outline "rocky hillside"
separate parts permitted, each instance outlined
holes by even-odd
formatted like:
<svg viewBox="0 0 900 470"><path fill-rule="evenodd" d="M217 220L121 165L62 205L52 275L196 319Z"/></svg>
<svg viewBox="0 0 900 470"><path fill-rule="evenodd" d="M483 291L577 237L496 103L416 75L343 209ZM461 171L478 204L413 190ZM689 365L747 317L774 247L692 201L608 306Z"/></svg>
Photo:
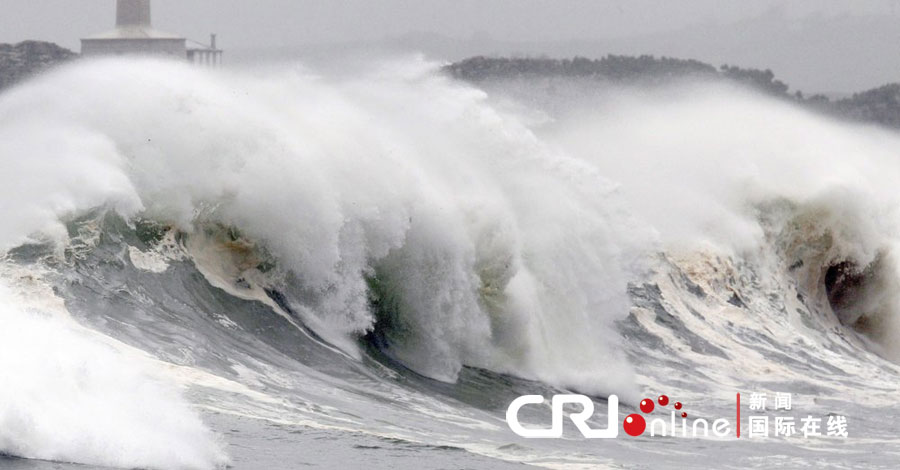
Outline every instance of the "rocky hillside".
<svg viewBox="0 0 900 470"><path fill-rule="evenodd" d="M77 57L76 53L52 43L36 41L26 41L16 44L0 44L0 90L10 87L22 80L53 66Z"/></svg>
<svg viewBox="0 0 900 470"><path fill-rule="evenodd" d="M788 86L776 78L771 70L748 69L726 65L717 68L712 65L695 60L664 57L608 55L599 59L589 59L581 57L570 59L530 58L504 58L474 57L446 66L445 71L457 78L475 82L514 78L556 77L561 78L583 78L595 80L599 82L653 85L666 83L681 79L699 78L704 79L724 79L738 82L770 94L785 97L795 97L788 94Z"/></svg>
<svg viewBox="0 0 900 470"><path fill-rule="evenodd" d="M445 71L454 77L472 82L485 82L509 80L571 79L592 80L600 87L616 84L640 84L653 86L693 78L726 80L739 83L775 97L830 115L860 122L873 123L894 129L900 129L900 84L895 83L855 94L847 98L832 100L822 94L806 95L800 91L791 91L787 84L777 79L771 70L762 70L723 65L717 68L712 65L697 61L648 56L633 57L610 55L596 60L577 57L573 59L478 57L471 58L446 66Z"/></svg>

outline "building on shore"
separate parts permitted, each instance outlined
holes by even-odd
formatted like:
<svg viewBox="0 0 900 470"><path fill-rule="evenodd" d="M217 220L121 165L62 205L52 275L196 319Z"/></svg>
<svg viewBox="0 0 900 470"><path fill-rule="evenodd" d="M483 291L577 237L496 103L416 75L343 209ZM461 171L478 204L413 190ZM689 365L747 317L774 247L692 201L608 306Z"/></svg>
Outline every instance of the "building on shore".
<svg viewBox="0 0 900 470"><path fill-rule="evenodd" d="M217 48L217 34L210 34L210 44L206 45L192 41L195 47L188 47L187 52L187 60L196 64L210 66L216 66L221 65L222 61L223 51Z"/></svg>
<svg viewBox="0 0 900 470"><path fill-rule="evenodd" d="M117 55L144 55L170 57L186 60L205 65L213 66L221 64L223 51L216 47L215 35L211 35L211 44L207 46L193 41L198 46L189 48L187 39L183 36L152 29L151 0L117 0L116 29L82 39L82 55L86 57Z"/></svg>

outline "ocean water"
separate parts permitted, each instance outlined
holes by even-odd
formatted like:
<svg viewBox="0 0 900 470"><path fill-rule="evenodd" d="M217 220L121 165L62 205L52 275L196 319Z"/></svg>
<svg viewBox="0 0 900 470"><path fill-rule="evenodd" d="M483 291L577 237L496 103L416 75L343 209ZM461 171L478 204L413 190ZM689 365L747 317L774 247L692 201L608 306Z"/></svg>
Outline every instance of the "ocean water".
<svg viewBox="0 0 900 470"><path fill-rule="evenodd" d="M646 88L511 80L472 85L443 76L436 64L405 58L371 64L351 75L290 65L250 70L207 70L148 60L80 61L0 94L0 318L0 468L290 469L299 467L428 469L579 468L893 468L897 459L898 313L898 196L900 136L886 130L830 120L727 84L684 82ZM588 440L569 422L561 439L520 439L506 425L507 406L520 395L587 394L596 405L590 426L605 428L611 394L620 400L618 423L632 413L669 422L672 404L641 413L639 403L666 395L688 416L666 434ZM787 417L822 419L822 436L750 437L749 416ZM726 436L691 437L680 430L694 421L732 420ZM550 402L521 409L520 419L530 427L549 425ZM827 421L846 417L848 436L827 436ZM792 410L775 410L775 393L791 393ZM753 393L767 393L767 411L749 409ZM735 432L738 393L742 394L742 437Z"/></svg>

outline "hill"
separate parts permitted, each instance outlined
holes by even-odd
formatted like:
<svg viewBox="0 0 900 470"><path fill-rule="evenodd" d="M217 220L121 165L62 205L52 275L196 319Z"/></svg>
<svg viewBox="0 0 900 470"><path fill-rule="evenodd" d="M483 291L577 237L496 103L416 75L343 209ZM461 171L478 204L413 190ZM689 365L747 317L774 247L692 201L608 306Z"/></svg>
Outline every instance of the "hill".
<svg viewBox="0 0 900 470"><path fill-rule="evenodd" d="M900 83L889 84L870 90L857 93L847 98L833 100L821 94L807 95L800 91L791 92L788 84L776 78L772 71L724 65L717 67L700 61L650 56L629 56L609 55L599 59L590 59L579 57L568 59L534 58L493 58L478 56L445 66L444 70L453 77L475 83L485 81L511 79L567 78L597 80L597 86L621 84L661 85L679 80L696 78L728 81L735 82L780 99L787 100L808 108L834 116L862 122L875 123L895 129L900 129Z"/></svg>
<svg viewBox="0 0 900 470"><path fill-rule="evenodd" d="M79 55L54 43L35 41L25 41L15 44L0 44L0 90L7 88L27 78L56 65L73 59Z"/></svg>

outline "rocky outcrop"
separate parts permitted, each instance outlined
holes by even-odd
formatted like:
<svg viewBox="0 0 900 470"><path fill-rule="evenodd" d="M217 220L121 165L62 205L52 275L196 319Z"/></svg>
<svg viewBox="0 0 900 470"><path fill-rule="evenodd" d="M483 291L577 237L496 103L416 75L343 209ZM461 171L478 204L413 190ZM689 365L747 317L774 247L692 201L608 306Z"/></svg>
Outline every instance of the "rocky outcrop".
<svg viewBox="0 0 900 470"><path fill-rule="evenodd" d="M49 68L77 57L76 53L52 43L37 41L26 41L16 44L0 44L0 91Z"/></svg>

